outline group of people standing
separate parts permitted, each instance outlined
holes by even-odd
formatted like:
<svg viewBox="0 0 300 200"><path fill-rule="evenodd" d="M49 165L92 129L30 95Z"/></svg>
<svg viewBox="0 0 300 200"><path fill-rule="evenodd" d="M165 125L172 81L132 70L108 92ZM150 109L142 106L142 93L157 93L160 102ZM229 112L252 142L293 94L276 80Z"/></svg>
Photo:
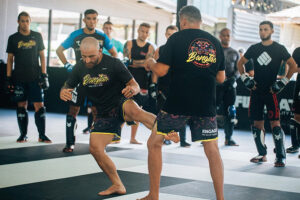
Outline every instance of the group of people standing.
<svg viewBox="0 0 300 200"><path fill-rule="evenodd" d="M166 28L167 43L155 51L155 47L147 41L151 25L143 23L139 26L137 39L127 41L123 48L120 42L111 38L112 22L104 22L103 32L96 29L98 13L94 9L85 10L84 17L85 28L74 31L56 50L58 56L70 74L59 94L61 99L70 103L66 119L66 145L63 152L73 152L75 143L76 117L82 104L87 99L90 103L89 125L85 132L90 132L90 151L101 169L106 173L112 184L107 190L99 192L99 195L126 194L126 189L117 172L116 167L105 151L106 146L113 141L117 142L121 137L121 128L125 122L132 126L130 144L140 144L135 138L139 121L152 131L147 143L148 151L148 165L150 181L150 192L143 200L159 200L159 189L162 166L162 144L169 141L180 142L183 147L190 146L185 140L185 131L187 124L191 128L192 141L202 141L209 164L217 200L224 200L224 171L218 145L217 107L224 117L225 146L239 146L232 138L234 126L236 122L236 111L234 106L236 94L236 80L240 77L245 86L250 90L251 101L249 107L249 116L252 122L251 126L258 154L249 161L257 163L266 161L267 148L264 141L265 132L264 127L263 111L266 104L275 145L276 158L274 167L285 167L284 133L280 126L279 109L277 95L287 84L292 75L298 70L293 56L299 65L299 49L296 49L292 58L284 46L272 40L273 24L268 21L260 22L259 29L261 42L251 46L242 57L230 45L230 30L225 28L220 31L220 41L210 34L200 29L201 21L200 11L195 6L185 6L179 11L180 31L174 25ZM30 18L29 13L21 12L18 18L19 27L17 32L9 37L7 51L8 55L6 88L17 100L17 117L21 135L16 142L25 142L28 122L27 105L28 101L33 102L35 109L35 120L39 133L39 142L52 142L45 134L45 108L43 104L43 90L49 87L46 70L43 41L39 33L29 30ZM295 116L292 120L292 147L288 148L287 152L298 152L300 140L300 100L299 96L300 84L298 75L294 98L294 108ZM68 47L75 50L76 66L70 64L63 53ZM286 75L277 80L277 75L282 62L286 62L288 69ZM123 52L128 61L124 64L118 57L118 52ZM246 70L244 66L251 59L254 67ZM13 60L15 66L12 74Z"/></svg>

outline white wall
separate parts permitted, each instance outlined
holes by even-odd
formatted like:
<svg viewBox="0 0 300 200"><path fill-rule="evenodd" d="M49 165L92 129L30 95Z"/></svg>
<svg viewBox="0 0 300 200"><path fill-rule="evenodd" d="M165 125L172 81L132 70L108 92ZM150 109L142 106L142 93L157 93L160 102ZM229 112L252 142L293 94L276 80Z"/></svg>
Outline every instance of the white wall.
<svg viewBox="0 0 300 200"><path fill-rule="evenodd" d="M300 26L295 24L282 24L281 27L280 43L284 45L288 50L291 54L294 50L294 49L300 46Z"/></svg>
<svg viewBox="0 0 300 200"><path fill-rule="evenodd" d="M82 12L87 9L92 8L98 11L100 15L102 15L133 19L150 21L159 23L158 30L158 45L165 44L165 38L164 33L166 27L171 24L172 20L172 14L164 10L160 9L156 9L149 5L144 3L140 4L135 0L66 0L0 0L0 46L0 59L6 60L6 49L8 36L16 32L17 26L18 5L50 9L78 12Z"/></svg>

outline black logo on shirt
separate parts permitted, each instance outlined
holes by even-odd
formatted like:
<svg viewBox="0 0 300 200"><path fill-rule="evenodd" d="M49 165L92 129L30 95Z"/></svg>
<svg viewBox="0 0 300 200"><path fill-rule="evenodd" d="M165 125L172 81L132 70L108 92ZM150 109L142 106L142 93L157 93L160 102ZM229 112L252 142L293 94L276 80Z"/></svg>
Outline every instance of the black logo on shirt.
<svg viewBox="0 0 300 200"><path fill-rule="evenodd" d="M208 40L207 39L197 38L191 44L188 51L188 58L186 61L187 63L191 62L198 67L202 68L206 68L210 67L213 63L216 63L216 49L214 45Z"/></svg>

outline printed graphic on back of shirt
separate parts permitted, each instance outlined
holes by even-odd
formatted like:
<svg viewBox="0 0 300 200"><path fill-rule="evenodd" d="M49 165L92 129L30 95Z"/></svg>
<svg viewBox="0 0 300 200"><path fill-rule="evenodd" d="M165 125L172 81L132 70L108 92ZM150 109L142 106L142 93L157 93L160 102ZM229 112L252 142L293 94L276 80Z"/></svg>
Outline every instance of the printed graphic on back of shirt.
<svg viewBox="0 0 300 200"><path fill-rule="evenodd" d="M211 66L212 64L216 63L216 49L215 47L209 40L201 38L197 38L190 44L188 52L188 58L186 61L187 63L191 62L196 66L202 68L207 68Z"/></svg>

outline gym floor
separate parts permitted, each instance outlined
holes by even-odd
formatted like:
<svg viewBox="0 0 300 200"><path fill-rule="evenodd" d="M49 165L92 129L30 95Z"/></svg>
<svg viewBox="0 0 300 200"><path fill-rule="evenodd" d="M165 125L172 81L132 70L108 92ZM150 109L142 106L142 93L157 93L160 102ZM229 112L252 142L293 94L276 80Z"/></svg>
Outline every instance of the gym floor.
<svg viewBox="0 0 300 200"><path fill-rule="evenodd" d="M46 135L54 142L50 144L37 143L38 135L34 122L34 113L29 111L28 143L15 143L19 133L15 110L0 109L0 199L7 200L81 200L85 199L134 200L147 194L149 183L148 178L146 141L150 133L143 125L140 126L137 135L137 140L143 142L143 145L129 145L130 127L124 126L122 133L122 139L120 144L112 144L107 147L107 152L116 164L119 174L127 189L127 194L120 196L114 195L103 197L97 195L98 192L103 190L110 186L110 182L106 176L100 169L91 155L88 148L89 136L81 133L87 124L87 117L78 115L78 127L76 133L76 145L73 153L62 153L65 141L65 115L59 114L47 113ZM252 135L249 131L234 131L234 140L241 145L237 147L224 147L224 131L219 129L219 146L224 164L225 176L225 200L300 200L300 161L297 154L288 154L286 168L274 168L273 163L275 156L273 152L274 145L271 134L267 134L266 141L268 148L268 162L261 164L253 164L248 161L257 154ZM202 200L215 199L214 191L206 157L203 150L203 146L199 143L192 143L191 148L182 148L177 144L173 144L163 147L163 158L164 162L161 183L160 200ZM290 137L286 136L286 147L290 146ZM190 142L190 132L187 128L187 141Z"/></svg>

